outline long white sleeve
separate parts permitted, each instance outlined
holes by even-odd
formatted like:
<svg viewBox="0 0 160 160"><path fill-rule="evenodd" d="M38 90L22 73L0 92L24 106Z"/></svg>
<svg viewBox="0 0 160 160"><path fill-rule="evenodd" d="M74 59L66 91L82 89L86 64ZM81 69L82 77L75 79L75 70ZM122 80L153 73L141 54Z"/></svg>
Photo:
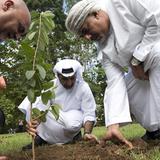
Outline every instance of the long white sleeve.
<svg viewBox="0 0 160 160"><path fill-rule="evenodd" d="M144 61L146 57L149 53L154 44L158 41L156 40L160 40L160 2L159 0L155 0L154 2L151 0L143 1L145 0L133 0L129 3L131 3L132 12L139 21L140 25L141 25L145 27L144 36L143 36L141 41L136 47L134 51L133 56L140 60L140 61Z"/></svg>

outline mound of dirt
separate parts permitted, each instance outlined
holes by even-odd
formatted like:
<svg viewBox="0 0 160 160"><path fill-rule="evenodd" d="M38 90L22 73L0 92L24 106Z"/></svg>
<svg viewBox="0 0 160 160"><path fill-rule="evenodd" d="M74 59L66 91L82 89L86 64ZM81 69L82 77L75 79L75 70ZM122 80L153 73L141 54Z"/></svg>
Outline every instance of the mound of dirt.
<svg viewBox="0 0 160 160"><path fill-rule="evenodd" d="M143 153L145 154L149 150L150 146L142 140L140 139L136 139L132 141L132 142L134 146L134 149L130 150L124 145L119 145L111 143L107 143L105 147L102 148L100 145L89 142L87 142L81 141L74 144L60 145L53 145L40 147L36 148L36 160L131 160L133 159L131 155L132 153L139 154ZM25 151L27 152L16 153L18 154L9 155L10 159L13 160L31 160L32 158L32 152L30 151Z"/></svg>

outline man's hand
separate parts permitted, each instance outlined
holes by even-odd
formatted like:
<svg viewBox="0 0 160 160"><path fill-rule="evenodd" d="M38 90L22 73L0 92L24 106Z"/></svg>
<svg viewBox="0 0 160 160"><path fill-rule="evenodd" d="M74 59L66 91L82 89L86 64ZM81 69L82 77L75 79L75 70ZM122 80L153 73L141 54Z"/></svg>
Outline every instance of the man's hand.
<svg viewBox="0 0 160 160"><path fill-rule="evenodd" d="M27 128L27 132L31 135L35 137L37 132L36 130L37 126L38 128L39 122L35 120L31 120L33 121L27 123L26 128Z"/></svg>
<svg viewBox="0 0 160 160"><path fill-rule="evenodd" d="M99 142L102 147L104 147L106 143L107 140L115 140L115 139L122 143L126 144L131 150L133 147L132 143L127 140L122 134L119 129L119 124L114 124L110 126L109 125L108 130L105 136L104 135L104 139L103 137Z"/></svg>
<svg viewBox="0 0 160 160"><path fill-rule="evenodd" d="M6 88L6 84L5 80L3 76L0 76L0 90L2 90Z"/></svg>
<svg viewBox="0 0 160 160"><path fill-rule="evenodd" d="M92 134L91 133L94 125L94 121L86 121L84 125L84 132L83 139L87 141L90 141L98 143L98 140L96 136Z"/></svg>
<svg viewBox="0 0 160 160"><path fill-rule="evenodd" d="M136 66L131 65L132 70L133 74L136 79L145 80L149 80L149 77L148 72L144 72L144 69L142 64L140 64Z"/></svg>
<svg viewBox="0 0 160 160"><path fill-rule="evenodd" d="M98 143L99 143L98 140L98 139L95 135L87 133L83 135L83 139L86 141L92 141Z"/></svg>

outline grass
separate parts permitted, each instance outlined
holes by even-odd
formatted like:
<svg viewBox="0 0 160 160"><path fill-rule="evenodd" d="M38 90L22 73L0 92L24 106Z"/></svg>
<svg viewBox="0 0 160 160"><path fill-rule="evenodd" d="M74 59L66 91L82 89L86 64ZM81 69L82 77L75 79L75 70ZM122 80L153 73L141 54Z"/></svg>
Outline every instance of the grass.
<svg viewBox="0 0 160 160"><path fill-rule="evenodd" d="M4 134L0 135L0 155L3 155L16 152L19 152L23 146L31 142L31 137L26 133L17 133L15 134ZM144 155L144 153L139 151L138 153L133 150L133 151L129 153L129 156L134 160L160 160L160 148L157 144L157 146L153 146L153 148L149 149ZM131 124L121 127L121 130L127 139L131 140L135 138L141 137L145 132L145 131L140 125L136 124ZM99 138L103 136L106 132L106 127L96 127L93 129L93 133Z"/></svg>
<svg viewBox="0 0 160 160"><path fill-rule="evenodd" d="M141 137L145 132L145 131L140 125L136 124L131 124L121 127L121 130L125 137L129 139L132 139L136 137ZM93 129L93 133L99 138L102 137L105 133L106 132L106 128L104 127L96 127Z"/></svg>
<svg viewBox="0 0 160 160"><path fill-rule="evenodd" d="M0 135L0 155L5 155L3 154L11 153L15 151L20 151L22 147L23 146L31 142L31 137L26 133L18 133L14 134L4 134Z"/></svg>

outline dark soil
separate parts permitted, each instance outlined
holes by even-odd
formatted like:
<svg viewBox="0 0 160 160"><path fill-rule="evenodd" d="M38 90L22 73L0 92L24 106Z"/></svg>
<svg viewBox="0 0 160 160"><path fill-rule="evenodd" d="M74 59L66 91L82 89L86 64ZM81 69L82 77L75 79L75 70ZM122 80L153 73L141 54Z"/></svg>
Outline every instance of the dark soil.
<svg viewBox="0 0 160 160"><path fill-rule="evenodd" d="M87 142L81 141L74 144L60 145L53 145L40 147L36 148L36 160L133 160L133 156L131 155L136 154L136 155L141 154L147 154L148 151L155 146L155 142L153 143L148 144L142 140L140 139L134 139L136 140L132 140L133 146L134 144L134 149L130 150L124 145L120 144L119 145L111 143L108 142L105 147L101 147L100 145L91 143L92 142ZM14 153L13 155L9 155L10 159L11 160L30 160L32 159L32 155L31 151L29 151L23 152L25 151L18 153ZM160 146L160 145L157 141L156 146Z"/></svg>

